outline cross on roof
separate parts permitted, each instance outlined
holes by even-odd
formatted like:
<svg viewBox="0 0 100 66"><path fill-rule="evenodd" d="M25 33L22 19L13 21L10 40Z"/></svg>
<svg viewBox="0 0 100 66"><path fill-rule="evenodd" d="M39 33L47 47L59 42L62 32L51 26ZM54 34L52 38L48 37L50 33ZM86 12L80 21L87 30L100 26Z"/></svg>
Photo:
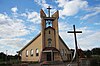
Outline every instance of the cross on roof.
<svg viewBox="0 0 100 66"><path fill-rule="evenodd" d="M78 62L78 66L79 66L79 60L78 51L77 42L76 33L82 33L82 31L76 31L75 29L75 25L73 25L73 27L74 31L68 31L68 33L74 33L75 42L76 52L76 61Z"/></svg>
<svg viewBox="0 0 100 66"><path fill-rule="evenodd" d="M48 9L48 17L50 17L50 9L51 9L49 5L47 9Z"/></svg>

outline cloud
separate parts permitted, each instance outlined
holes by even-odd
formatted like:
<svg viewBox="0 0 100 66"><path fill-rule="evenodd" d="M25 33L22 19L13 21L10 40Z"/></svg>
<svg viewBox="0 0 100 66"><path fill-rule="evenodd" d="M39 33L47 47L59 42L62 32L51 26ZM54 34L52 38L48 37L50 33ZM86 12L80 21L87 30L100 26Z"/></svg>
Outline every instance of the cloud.
<svg viewBox="0 0 100 66"><path fill-rule="evenodd" d="M89 18L90 17L94 16L100 13L100 6L95 7L89 8L88 7L87 11L91 12L85 15L86 16L81 17L81 20L85 20Z"/></svg>
<svg viewBox="0 0 100 66"><path fill-rule="evenodd" d="M49 5L52 9L50 11L52 16L53 13L54 15L55 10L56 12L56 7L55 7L52 5L47 3L47 0L34 0L37 4L41 6L44 11L46 10L46 12ZM49 15L47 14L49 13L45 12L46 15ZM55 2L53 1L51 0L51 2Z"/></svg>
<svg viewBox="0 0 100 66"><path fill-rule="evenodd" d="M28 12L27 17L30 22L37 23L37 24L40 23L41 19L40 18L39 13L35 12Z"/></svg>
<svg viewBox="0 0 100 66"><path fill-rule="evenodd" d="M100 23L100 22L98 23L94 23L94 25L98 25L99 27Z"/></svg>
<svg viewBox="0 0 100 66"><path fill-rule="evenodd" d="M33 11L29 11L21 13L22 12L18 13L17 11L19 11L17 7L13 7L12 9L11 7L12 14L10 16L7 14L1 14L0 12L0 46L1 44L0 49L0 51L5 51L6 49L10 50L7 52L11 54L16 54L16 51L21 49L23 46L24 45L28 43L32 37L33 36L37 33L40 31L38 30L39 26L36 26L40 24L41 20L38 12ZM58 3L58 7L62 9L61 11L60 9L60 17L68 16L72 16L76 14L82 9L83 9L87 8L88 4L88 2L84 0L59 0L55 2ZM100 44L98 44L100 41L98 39L100 38L99 36L100 32L99 31L95 31L95 32L92 30L87 29L90 27L84 27L80 28L77 28L77 30L82 30L83 33L81 34L77 34L78 44L83 48L81 49L86 49L90 48L89 49L94 47L96 46L100 46ZM67 31L72 30L72 25L67 23L68 22L59 22L59 30L60 28L59 32L60 36L61 36L68 46L68 47L73 48L74 48L74 35L72 34L68 34ZM45 10L49 5L53 8L55 6L53 6L49 4L47 4L46 0L35 0L35 2L39 5ZM95 11L99 10L99 7L95 8L94 8L92 13L97 12ZM52 13L57 10L52 9L51 12ZM86 10L90 12L89 14L91 14L91 11L92 7L90 10ZM91 17L91 16L87 16L87 18ZM94 46L95 42L97 44ZM35 32L35 34L34 34L32 32ZM95 15L91 15L93 16ZM84 15L83 17L85 17ZM32 33L31 35L30 33L31 33ZM26 37L27 35L27 39ZM16 16L18 17L15 17ZM36 31L37 29L37 32Z"/></svg>
<svg viewBox="0 0 100 66"><path fill-rule="evenodd" d="M36 3L42 7L42 9L45 9L49 6L54 7L52 6L53 5L47 4L46 0L34 0Z"/></svg>
<svg viewBox="0 0 100 66"><path fill-rule="evenodd" d="M74 42L73 38L73 34L69 34L67 33L71 28L72 30L72 25L70 25L66 22L59 22L59 34L62 38L66 44L69 48L73 48L74 47L73 43L75 43L71 41L73 40Z"/></svg>
<svg viewBox="0 0 100 66"><path fill-rule="evenodd" d="M41 19L40 18L40 14L39 13L34 11L30 12L29 11L25 13L22 13L21 16L23 16L27 18L26 20L30 22L33 22L35 24L40 24Z"/></svg>
<svg viewBox="0 0 100 66"><path fill-rule="evenodd" d="M72 26L70 25L66 22L59 22L59 30L61 31L65 31L69 30ZM66 29L65 30L65 28L66 28Z"/></svg>
<svg viewBox="0 0 100 66"><path fill-rule="evenodd" d="M0 46L1 44L0 49L0 53L1 51L5 52L5 50L9 50L8 53L9 54L14 54L12 55L16 54L16 51L18 51L25 45L29 42L29 39L33 38L28 36L35 31L36 31L36 33L40 30L35 29L37 28L33 26L35 25L36 26L35 24L39 24L40 22L38 21L42 21L40 19L39 13L34 11L32 12L28 11L23 13L16 13L18 12L15 12L19 10L15 8L11 8L12 12L11 11L11 15L10 15L6 13L0 13ZM25 37L27 36L28 38Z"/></svg>
<svg viewBox="0 0 100 66"><path fill-rule="evenodd" d="M84 50L91 49L95 47L99 47L100 46L99 42L100 42L99 38L100 38L99 34L100 36L100 32L98 30L96 31L90 30L89 27L84 27L76 29L82 31L82 33L81 34L77 34L77 37L78 47ZM74 38L73 37L73 39L74 39Z"/></svg>
<svg viewBox="0 0 100 66"><path fill-rule="evenodd" d="M22 38L7 38L9 39L5 38L7 39L0 39L0 52L2 52L6 53L6 50L8 50L7 53L9 55L13 55L17 54L17 51L21 50L23 46L24 47L30 40Z"/></svg>
<svg viewBox="0 0 100 66"><path fill-rule="evenodd" d="M17 7L13 7L12 9L11 7L11 11L15 13L18 11Z"/></svg>
<svg viewBox="0 0 100 66"><path fill-rule="evenodd" d="M23 36L29 33L27 29L26 31L26 27L23 23L23 20L19 19L15 18L17 19L13 19L8 16L4 14L0 14L0 37L5 38L10 37L14 37Z"/></svg>
<svg viewBox="0 0 100 66"><path fill-rule="evenodd" d="M48 7L49 5L52 9L51 10L51 14L52 14L57 10L53 8L55 7L54 6L47 3L47 0L34 0L37 4L41 6L43 10L46 10ZM50 1L53 2L52 0Z"/></svg>
<svg viewBox="0 0 100 66"><path fill-rule="evenodd" d="M45 0L33 0L44 9L45 9L49 6L51 6L45 2L47 1Z"/></svg>
<svg viewBox="0 0 100 66"><path fill-rule="evenodd" d="M59 10L60 12L60 17L68 16L72 16L78 13L79 11L80 10L86 8L88 6L88 2L87 1L79 0L72 0L70 1L66 0L68 1L64 0L59 0L55 2L58 3L58 7L61 7L63 9Z"/></svg>
<svg viewBox="0 0 100 66"><path fill-rule="evenodd" d="M4 52L6 52L4 51L8 49L9 50L9 54L14 54L12 55L16 54L16 49L22 48L21 47L25 44L27 43L25 43L27 40L23 38L15 38L18 37L24 36L30 33L26 28L26 26L22 23L25 22L21 19L16 18L12 18L6 14L4 14L0 13L0 46L1 44L0 50Z"/></svg>
<svg viewBox="0 0 100 66"><path fill-rule="evenodd" d="M64 5L67 4L65 3L69 1L67 0L58 0L54 2L58 3L58 7L64 7Z"/></svg>
<svg viewBox="0 0 100 66"><path fill-rule="evenodd" d="M24 42L21 42L25 40L26 39L21 38L7 38L5 39L0 39L0 45L3 45L8 46L14 48L18 48L22 47Z"/></svg>
<svg viewBox="0 0 100 66"><path fill-rule="evenodd" d="M78 28L76 27L77 32L78 31L82 31L82 33L78 34L77 35L77 39L78 47L84 50L91 49L95 47L99 47L100 46L99 42L100 42L99 38L100 38L99 34L100 36L100 31L98 30L94 31L89 29L91 27L84 27ZM70 25L64 22L60 22L59 26L60 32L59 33L62 38L68 47L71 48L75 49L75 45L74 34L66 33L71 30L72 32L73 30L73 29L72 25ZM66 28L66 29L65 30L65 28Z"/></svg>
<svg viewBox="0 0 100 66"><path fill-rule="evenodd" d="M90 17L97 15L99 12L95 12L93 13L87 14L83 17L81 18L82 20L87 19Z"/></svg>
<svg viewBox="0 0 100 66"><path fill-rule="evenodd" d="M91 33L93 34L87 35L87 36L80 39L79 38L79 42L78 42L82 49L86 50L86 48L89 49L96 47L100 47L100 43L99 45L100 39L99 41L100 35L99 37L100 33L98 30L97 32Z"/></svg>
<svg viewBox="0 0 100 66"><path fill-rule="evenodd" d="M0 47L1 51L6 52L4 51L8 50L8 54L13 55L15 55L18 50L19 52L19 48L20 50L24 45L25 47L25 45L27 42L27 40L23 38L3 38L5 39L0 39Z"/></svg>

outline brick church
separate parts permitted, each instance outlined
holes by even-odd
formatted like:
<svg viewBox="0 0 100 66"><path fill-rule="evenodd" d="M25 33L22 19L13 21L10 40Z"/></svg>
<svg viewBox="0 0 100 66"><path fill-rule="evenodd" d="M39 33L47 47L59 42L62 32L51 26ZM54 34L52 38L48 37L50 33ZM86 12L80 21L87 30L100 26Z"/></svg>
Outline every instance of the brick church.
<svg viewBox="0 0 100 66"><path fill-rule="evenodd" d="M35 37L25 46L19 51L19 53L21 56L21 61L30 62L36 62L51 61L67 61L71 60L71 52L67 45L65 43L60 36L59 33L58 25L59 11L57 11L52 15L50 17L50 9L52 8L48 7L47 10L48 8L48 14L49 12L48 17L42 9L40 10L41 26L41 32Z"/></svg>

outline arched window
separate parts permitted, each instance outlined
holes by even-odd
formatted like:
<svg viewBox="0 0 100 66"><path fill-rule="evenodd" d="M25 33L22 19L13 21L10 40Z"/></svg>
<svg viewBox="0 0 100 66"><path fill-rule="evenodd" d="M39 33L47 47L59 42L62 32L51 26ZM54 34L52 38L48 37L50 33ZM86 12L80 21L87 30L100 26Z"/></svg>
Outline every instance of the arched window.
<svg viewBox="0 0 100 66"><path fill-rule="evenodd" d="M36 52L36 56L39 56L39 51L37 47Z"/></svg>
<svg viewBox="0 0 100 66"><path fill-rule="evenodd" d="M26 57L28 57L28 50L26 50Z"/></svg>
<svg viewBox="0 0 100 66"><path fill-rule="evenodd" d="M65 48L65 56L67 56L67 50Z"/></svg>
<svg viewBox="0 0 100 66"><path fill-rule="evenodd" d="M64 57L64 49L62 49L63 55Z"/></svg>
<svg viewBox="0 0 100 66"><path fill-rule="evenodd" d="M33 49L30 50L30 55L33 56Z"/></svg>
<svg viewBox="0 0 100 66"><path fill-rule="evenodd" d="M52 43L52 39L50 37L48 40L48 47L49 47L53 46L51 45Z"/></svg>

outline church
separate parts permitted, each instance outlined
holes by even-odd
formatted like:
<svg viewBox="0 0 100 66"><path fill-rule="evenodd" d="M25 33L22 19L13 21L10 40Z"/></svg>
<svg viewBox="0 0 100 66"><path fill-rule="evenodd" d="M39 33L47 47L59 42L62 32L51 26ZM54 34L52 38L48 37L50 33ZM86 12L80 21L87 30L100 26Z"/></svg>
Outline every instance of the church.
<svg viewBox="0 0 100 66"><path fill-rule="evenodd" d="M48 8L48 17L42 9L40 10L41 26L41 32L35 37L25 46L19 51L19 53L21 56L21 61L24 62L37 62L52 61L70 61L72 56L72 55L71 51L62 39L59 34L58 22L59 16L59 11L57 11L52 15L50 15L50 9L52 8L48 7L47 10Z"/></svg>

